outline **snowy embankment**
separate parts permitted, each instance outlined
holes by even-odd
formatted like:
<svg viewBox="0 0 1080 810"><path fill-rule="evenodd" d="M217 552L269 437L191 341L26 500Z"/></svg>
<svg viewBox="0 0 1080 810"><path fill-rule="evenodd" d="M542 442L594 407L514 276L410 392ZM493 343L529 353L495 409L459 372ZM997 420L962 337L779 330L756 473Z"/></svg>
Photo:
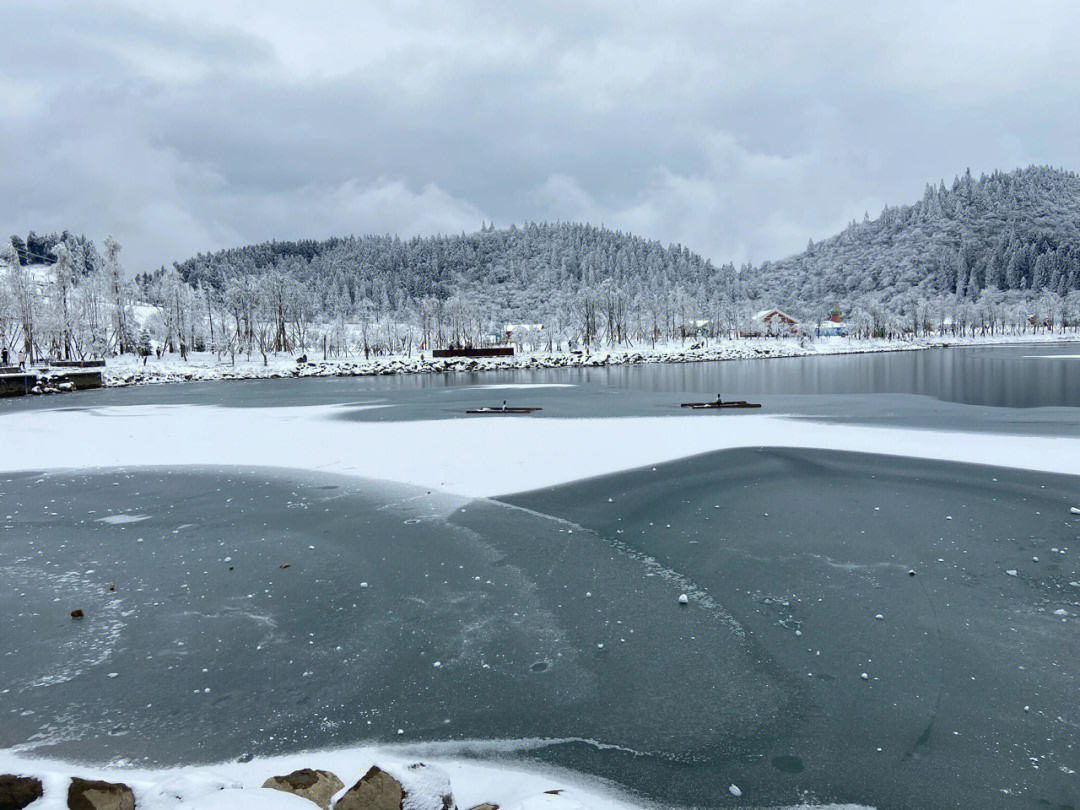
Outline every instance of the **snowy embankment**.
<svg viewBox="0 0 1080 810"><path fill-rule="evenodd" d="M442 810L442 797L448 794L461 810L490 802L508 810L580 810L621 810L635 806L598 781L587 782L560 772L559 777L518 767L449 758L423 758L424 767L408 768L419 759L407 758L408 750L389 747L384 749L358 748L225 763L209 768L190 767L155 770L126 767L74 767L61 762L20 757L10 752L0 752L0 771L39 779L45 796L31 806L35 810L60 810L67 807L68 789L72 775L85 779L107 781L130 790L140 810L187 808L194 810L256 810L312 810L321 805L287 792L262 787L268 778L307 768L328 772L336 779L327 793L335 803L374 765L392 776L408 791L403 807L409 810ZM341 806L365 807L344 801Z"/></svg>
<svg viewBox="0 0 1080 810"><path fill-rule="evenodd" d="M184 362L176 355L149 358L144 366L141 358L129 356L109 360L104 373L104 384L109 387L177 382L262 379L290 377L335 377L562 368L585 368L653 363L680 363L903 351L954 346L1057 343L1080 339L1080 333L1038 334L984 337L933 337L904 340L877 339L825 338L804 342L794 338L739 339L715 341L697 347L690 341L653 347L601 349L590 353L552 352L523 353L509 358L461 358L436 360L425 354L399 355L362 359L313 360L300 364L293 355L271 355L264 364L261 358L218 358L215 354L191 353Z"/></svg>
<svg viewBox="0 0 1080 810"><path fill-rule="evenodd" d="M401 810L446 810L443 797L450 796L450 806L466 810L631 810L650 806L620 792L602 780L585 778L563 770L442 756L438 751L448 746L432 745L416 747L354 748L224 763L209 768L185 767L156 770L121 766L100 768L82 767L75 769L62 762L21 757L9 751L0 751L0 772L37 778L44 795L30 807L34 810L62 810L67 807L68 789L74 771L78 778L111 782L130 790L139 810L311 810L322 805L289 793L262 787L267 779L307 768L328 772L324 775L336 778L333 791L322 791L330 807L341 806L353 810L387 806L382 803L353 803L344 797L372 766L394 777L405 789ZM794 810L874 810L854 805L804 805L788 808ZM742 796L742 791L732 785L731 796ZM469 748L467 742L449 748Z"/></svg>

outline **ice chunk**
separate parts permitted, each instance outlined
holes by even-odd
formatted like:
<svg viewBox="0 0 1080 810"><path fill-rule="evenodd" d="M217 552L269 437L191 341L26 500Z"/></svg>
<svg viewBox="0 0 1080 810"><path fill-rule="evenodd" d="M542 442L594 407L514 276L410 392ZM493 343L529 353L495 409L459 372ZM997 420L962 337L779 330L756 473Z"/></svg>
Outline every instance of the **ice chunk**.
<svg viewBox="0 0 1080 810"><path fill-rule="evenodd" d="M139 522L148 519L150 515L118 514L96 519L96 522L101 522L112 525L121 525Z"/></svg>

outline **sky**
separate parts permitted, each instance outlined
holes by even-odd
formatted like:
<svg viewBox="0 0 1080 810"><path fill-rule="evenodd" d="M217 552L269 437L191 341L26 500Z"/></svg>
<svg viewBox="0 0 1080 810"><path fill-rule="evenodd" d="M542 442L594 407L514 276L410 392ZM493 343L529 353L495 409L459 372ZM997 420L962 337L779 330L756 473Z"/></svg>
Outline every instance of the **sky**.
<svg viewBox="0 0 1080 810"><path fill-rule="evenodd" d="M274 0L180 0L77 2L2 0L0 15L0 234L69 230L100 240L111 234L123 244L122 260L132 274L220 248L267 240L373 233L427 235L545 220L586 221L685 246L719 263L783 258L884 206L917 201L928 182L1038 163L1080 170L1080 11L1073 0L1036 2L776 2L610 2L606 0L305 2Z"/></svg>

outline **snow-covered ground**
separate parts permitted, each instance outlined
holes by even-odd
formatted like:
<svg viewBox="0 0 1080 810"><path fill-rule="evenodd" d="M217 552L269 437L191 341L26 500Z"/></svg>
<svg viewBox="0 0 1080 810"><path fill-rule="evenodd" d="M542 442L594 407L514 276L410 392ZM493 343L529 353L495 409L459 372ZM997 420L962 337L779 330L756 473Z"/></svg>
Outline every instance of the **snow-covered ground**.
<svg viewBox="0 0 1080 810"><path fill-rule="evenodd" d="M190 767L153 770L123 767L75 768L64 762L24 758L10 752L0 752L0 772L32 775L42 780L45 794L34 810L60 810L66 807L67 784L71 776L126 783L135 793L138 807L143 810L231 808L259 808L263 810L299 810L316 806L283 792L260 789L267 778L307 767L332 771L349 788L374 764L395 775L403 773L406 765L420 760L447 773L458 807L465 808L488 802L522 810L575 810L584 806L596 810L618 810L634 806L631 800L596 780L586 780L565 772L543 771L436 755L434 759L422 748L410 757L410 748L360 748L298 754L255 760L246 763L230 762L207 768ZM561 790L561 794L547 794L547 790Z"/></svg>
<svg viewBox="0 0 1080 810"><path fill-rule="evenodd" d="M588 353L525 353L509 358L464 359L431 359L429 354L387 356L366 360L361 357L323 361L309 352L309 364L297 365L296 358L301 352L268 356L266 365L260 356L229 358L203 353L190 353L186 362L175 355L148 358L144 366L142 359L130 355L109 359L104 375L105 386L118 386L172 382L270 378L300 376L350 376L571 367L588 367L648 363L676 363L915 350L935 347L1057 343L1080 339L1080 333L1071 332L1064 334L1035 334L971 338L939 337L900 340L830 337L804 342L791 338L761 338L712 341L695 349L693 341L647 347L601 349Z"/></svg>
<svg viewBox="0 0 1080 810"><path fill-rule="evenodd" d="M220 764L209 768L190 767L152 770L119 766L102 768L77 767L61 762L22 757L9 751L0 751L0 772L35 776L42 780L45 794L32 810L63 810L66 806L67 785L71 776L122 782L133 789L139 810L169 810L177 807L192 810L299 810L316 806L289 794L260 788L268 777L306 768L328 770L337 775L348 789L374 764L396 776L403 777L407 764L421 761L446 773L458 808L464 809L491 802L504 810L625 810L650 807L603 781L552 768L530 768L524 765L456 757L454 753L474 749L470 743L399 747L342 749ZM489 754L504 746L506 754L529 748L532 741L521 743L480 743L475 746ZM854 805L812 805L816 810L873 810ZM745 796L746 806L753 807L753 796ZM789 810L809 810L811 805L800 805Z"/></svg>

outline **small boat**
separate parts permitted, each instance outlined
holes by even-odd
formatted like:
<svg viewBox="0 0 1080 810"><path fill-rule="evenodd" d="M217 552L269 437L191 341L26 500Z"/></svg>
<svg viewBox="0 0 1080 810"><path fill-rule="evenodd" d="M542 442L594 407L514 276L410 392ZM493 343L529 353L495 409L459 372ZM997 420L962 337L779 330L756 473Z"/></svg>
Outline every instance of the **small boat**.
<svg viewBox="0 0 1080 810"><path fill-rule="evenodd" d="M501 406L497 407L484 407L466 410L466 414L491 415L514 414L526 414L541 410L541 407L509 407L505 400Z"/></svg>
<svg viewBox="0 0 1080 810"><path fill-rule="evenodd" d="M753 403L743 400L724 402L718 394L715 401L697 402L681 403L682 407L698 410L717 409L738 409L761 408L761 403Z"/></svg>

